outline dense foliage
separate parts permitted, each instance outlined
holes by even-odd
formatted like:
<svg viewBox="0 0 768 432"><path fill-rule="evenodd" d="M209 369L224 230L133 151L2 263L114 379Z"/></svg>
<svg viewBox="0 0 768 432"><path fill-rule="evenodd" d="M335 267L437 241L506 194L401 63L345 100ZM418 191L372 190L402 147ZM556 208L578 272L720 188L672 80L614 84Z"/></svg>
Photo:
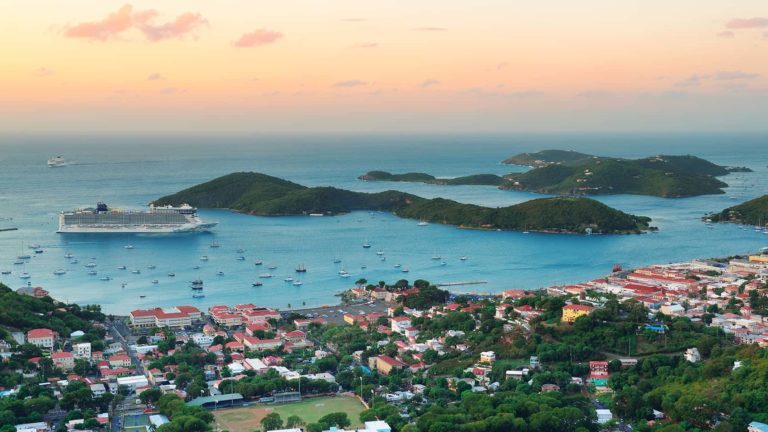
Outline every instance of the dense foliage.
<svg viewBox="0 0 768 432"><path fill-rule="evenodd" d="M520 153L501 162L505 164L510 164L536 167L556 163L556 164L573 162L595 157L591 155L570 150L558 150L546 150L530 153Z"/></svg>
<svg viewBox="0 0 768 432"><path fill-rule="evenodd" d="M358 210L393 211L397 216L473 228L550 231L555 232L583 232L588 228L600 233L617 233L636 232L648 228L649 218L633 216L611 208L599 202L584 198L544 198L504 208L487 208L440 198L428 199L397 191L388 191L377 193L362 193L327 187L308 188L276 178L254 173L234 173L157 200L157 205L187 203L200 207L222 207L258 215L285 215L319 213L334 214Z"/></svg>
<svg viewBox="0 0 768 432"><path fill-rule="evenodd" d="M727 208L718 213L708 216L712 221L719 222L729 222L729 221L747 224L762 225L768 223L768 194L762 196L732 207Z"/></svg>
<svg viewBox="0 0 768 432"><path fill-rule="evenodd" d="M540 164L529 172L507 175L509 182L502 187L551 194L601 195L606 194L635 194L668 197L682 197L722 193L727 184L714 177L730 173L727 168L694 156L656 156L634 160L600 157L591 157L585 154L586 158L568 158L550 163ZM519 158L529 162L528 158Z"/></svg>

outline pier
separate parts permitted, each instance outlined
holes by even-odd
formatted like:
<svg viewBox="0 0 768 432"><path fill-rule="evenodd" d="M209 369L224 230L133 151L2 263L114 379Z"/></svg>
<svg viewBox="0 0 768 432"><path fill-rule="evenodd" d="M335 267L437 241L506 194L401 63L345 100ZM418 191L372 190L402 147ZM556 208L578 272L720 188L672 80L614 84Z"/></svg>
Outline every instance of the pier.
<svg viewBox="0 0 768 432"><path fill-rule="evenodd" d="M441 287L459 286L468 285L473 285L486 284L489 282L487 281L461 281L457 282L453 282L439 283L434 286Z"/></svg>

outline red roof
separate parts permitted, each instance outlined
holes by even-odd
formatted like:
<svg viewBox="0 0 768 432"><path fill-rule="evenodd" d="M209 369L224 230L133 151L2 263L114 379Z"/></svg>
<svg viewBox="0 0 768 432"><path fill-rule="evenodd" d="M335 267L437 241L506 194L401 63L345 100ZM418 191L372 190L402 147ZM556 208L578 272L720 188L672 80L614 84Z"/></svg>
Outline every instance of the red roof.
<svg viewBox="0 0 768 432"><path fill-rule="evenodd" d="M400 367L405 366L407 365L403 362L393 358L385 355L380 355L382 356L379 356L377 361L381 361L388 364L393 367Z"/></svg>
<svg viewBox="0 0 768 432"><path fill-rule="evenodd" d="M52 337L54 336L54 332L52 330L44 328L39 328L41 329L33 329L27 332L27 338L30 339L43 338Z"/></svg>
<svg viewBox="0 0 768 432"><path fill-rule="evenodd" d="M286 337L304 337L305 335L304 331L296 330L294 331L292 331L285 334Z"/></svg>
<svg viewBox="0 0 768 432"><path fill-rule="evenodd" d="M124 361L129 360L130 362L130 357L127 355L121 354L117 354L119 355L114 355L109 358L109 361Z"/></svg>
<svg viewBox="0 0 768 432"><path fill-rule="evenodd" d="M58 351L60 352L55 352L50 355L51 359L57 359L72 358L73 354L70 352L64 352Z"/></svg>

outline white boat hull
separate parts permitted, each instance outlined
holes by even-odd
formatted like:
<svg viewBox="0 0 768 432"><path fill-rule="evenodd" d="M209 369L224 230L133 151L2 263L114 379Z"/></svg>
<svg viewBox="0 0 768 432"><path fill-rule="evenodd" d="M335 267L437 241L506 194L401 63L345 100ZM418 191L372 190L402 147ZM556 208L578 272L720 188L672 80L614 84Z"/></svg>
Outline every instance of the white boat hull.
<svg viewBox="0 0 768 432"><path fill-rule="evenodd" d="M209 231L217 225L216 221L211 223L191 224L160 226L127 225L123 226L92 226L74 225L59 226L57 233L64 234L102 233L106 234L113 233L135 233L139 234L158 233L183 233L202 232Z"/></svg>

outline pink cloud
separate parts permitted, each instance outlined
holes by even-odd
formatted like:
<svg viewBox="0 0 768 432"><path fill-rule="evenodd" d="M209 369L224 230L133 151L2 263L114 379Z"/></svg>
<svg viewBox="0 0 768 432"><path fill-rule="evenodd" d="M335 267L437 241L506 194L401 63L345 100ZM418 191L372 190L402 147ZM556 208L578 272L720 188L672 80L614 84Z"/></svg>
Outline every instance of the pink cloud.
<svg viewBox="0 0 768 432"><path fill-rule="evenodd" d="M150 41L158 41L166 39L177 38L194 31L200 27L208 24L207 20L197 13L192 13L188 12L177 17L174 21L158 25L154 25L146 22L138 27Z"/></svg>
<svg viewBox="0 0 768 432"><path fill-rule="evenodd" d="M717 33L717 37L724 38L733 38L735 37L735 33L733 31L727 30L728 31L724 31Z"/></svg>
<svg viewBox="0 0 768 432"><path fill-rule="evenodd" d="M739 18L733 19L726 24L726 28L733 29L765 28L768 27L768 18L758 17L753 18Z"/></svg>
<svg viewBox="0 0 768 432"><path fill-rule="evenodd" d="M364 86L368 85L368 82L366 81L361 80L357 79L353 79L349 80L341 81L334 83L333 87L342 88L344 88Z"/></svg>
<svg viewBox="0 0 768 432"><path fill-rule="evenodd" d="M233 42L234 46L243 48L248 47L256 47L268 44L274 43L285 36L282 33L275 31L260 29L249 33L243 34L237 41Z"/></svg>
<svg viewBox="0 0 768 432"><path fill-rule="evenodd" d="M165 39L180 37L195 30L208 22L200 14L186 13L177 17L174 21L162 24L155 24L151 22L157 17L158 12L154 10L145 10L141 11L135 10L132 5L126 4L115 12L100 20L80 23L73 26L67 26L64 31L64 35L68 37L105 41L115 38L121 34L133 29L140 31L149 41L159 41Z"/></svg>

